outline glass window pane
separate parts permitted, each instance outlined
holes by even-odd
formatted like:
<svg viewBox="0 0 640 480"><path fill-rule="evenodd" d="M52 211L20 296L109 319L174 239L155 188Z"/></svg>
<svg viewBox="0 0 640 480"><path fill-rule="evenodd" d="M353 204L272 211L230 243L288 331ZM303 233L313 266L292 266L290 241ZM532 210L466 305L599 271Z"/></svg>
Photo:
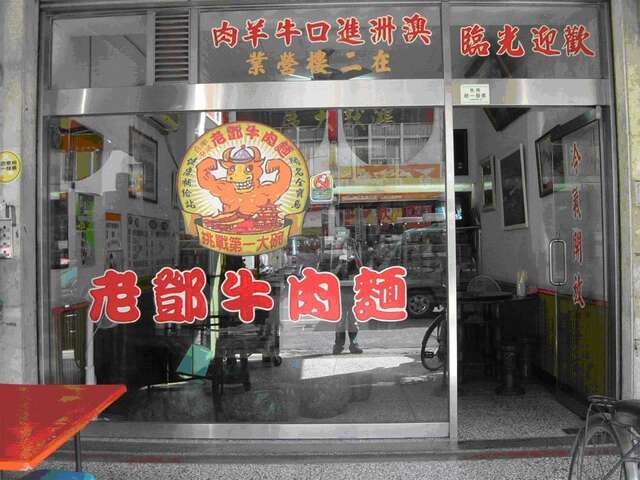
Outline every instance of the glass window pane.
<svg viewBox="0 0 640 480"><path fill-rule="evenodd" d="M129 16L62 19L54 20L52 38L52 65L51 80L52 88L76 88L132 86L145 84L147 47L146 38L146 15Z"/></svg>
<svg viewBox="0 0 640 480"><path fill-rule="evenodd" d="M600 6L588 5L542 7L502 6L455 6L451 8L452 71L454 77L464 78L606 78L606 51L600 29L601 21Z"/></svg>
<svg viewBox="0 0 640 480"><path fill-rule="evenodd" d="M329 10L307 9L254 11L206 12L200 15L199 63L199 82L329 80L372 79L438 78L442 76L442 49L439 7L379 5L375 7L361 6L354 8L333 8ZM259 36L253 43L246 27L251 23L264 21Z"/></svg>
<svg viewBox="0 0 640 480"><path fill-rule="evenodd" d="M438 107L226 112L231 124L242 126L240 135L228 125L214 131L216 114L198 113L49 118L49 242L53 382L82 383L94 372L98 383L125 383L129 393L106 413L112 420L196 422L343 423L447 422L449 407L444 373L446 328L435 328L423 347L423 339L430 327L446 316L446 251L443 137L443 111ZM199 267L205 275L200 291L209 314L196 318L197 300L190 321L180 321L185 310L158 291L168 286L164 266L184 272ZM247 268L255 280L268 283L266 305L245 318L242 308L256 300L250 295L238 303L234 277ZM285 136L301 153L309 170L311 195L305 199L305 187L296 185L300 159L269 147L268 134ZM248 249L250 233L255 243L273 244L261 254L240 256L220 253L237 239ZM284 225L294 228L286 209L298 201L307 203L304 220L288 238L275 233ZM117 291L137 300L139 319L113 321L130 310L108 302ZM202 152L193 140L207 130L212 141ZM117 272L136 276L111 284L107 276ZM314 282L314 275L329 278L331 285Z"/></svg>

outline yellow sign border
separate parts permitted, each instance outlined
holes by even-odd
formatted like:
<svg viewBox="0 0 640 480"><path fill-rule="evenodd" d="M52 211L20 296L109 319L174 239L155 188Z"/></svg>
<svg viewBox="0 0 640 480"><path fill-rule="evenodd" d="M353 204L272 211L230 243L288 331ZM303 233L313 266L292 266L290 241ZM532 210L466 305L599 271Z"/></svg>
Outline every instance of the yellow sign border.
<svg viewBox="0 0 640 480"><path fill-rule="evenodd" d="M11 183L16 180L21 176L22 168L22 160L20 156L16 153L12 151L8 150L0 151L0 160L6 155L13 158L11 159L16 161L18 167L17 171L13 177L6 180L4 176L0 172L0 184L7 184Z"/></svg>

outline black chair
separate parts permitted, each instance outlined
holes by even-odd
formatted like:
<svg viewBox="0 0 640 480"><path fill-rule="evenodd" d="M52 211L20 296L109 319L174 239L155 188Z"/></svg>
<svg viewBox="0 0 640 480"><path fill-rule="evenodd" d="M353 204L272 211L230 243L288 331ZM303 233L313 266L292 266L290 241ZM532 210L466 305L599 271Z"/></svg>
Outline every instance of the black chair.
<svg viewBox="0 0 640 480"><path fill-rule="evenodd" d="M496 361L493 354L490 316L492 315L491 303L482 301L482 297L504 292L496 280L487 275L477 275L468 283L465 291L467 300L463 299L460 309L460 319L465 337L463 342L464 348L461 363L463 369L478 365L482 367L485 375L491 375L495 373Z"/></svg>

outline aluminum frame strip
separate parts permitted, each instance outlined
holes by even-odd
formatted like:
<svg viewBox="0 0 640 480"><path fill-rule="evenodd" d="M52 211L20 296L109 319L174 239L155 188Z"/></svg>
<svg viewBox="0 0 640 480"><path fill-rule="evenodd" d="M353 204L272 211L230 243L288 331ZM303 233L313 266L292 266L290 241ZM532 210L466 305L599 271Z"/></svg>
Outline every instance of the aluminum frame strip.
<svg viewBox="0 0 640 480"><path fill-rule="evenodd" d="M444 91L445 81L440 79L422 79L418 80L375 80L296 82L259 82L204 84L176 84L133 87L50 90L44 92L42 113L46 116L67 115L89 115L143 113L167 111L201 111L212 110L338 108L444 106ZM609 80L587 79L451 79L453 106L461 106L460 85L478 83L490 84L492 106L585 106L608 105L610 101Z"/></svg>
<svg viewBox="0 0 640 480"><path fill-rule="evenodd" d="M45 92L42 114L46 116L56 116L118 114L178 111L286 109L389 107L443 106L443 81L439 79L424 80L374 80L305 82L301 81L203 84L176 84L134 87L51 90Z"/></svg>
<svg viewBox="0 0 640 480"><path fill-rule="evenodd" d="M320 7L328 8L332 6L343 5L344 2L320 0L299 2L295 0L280 0L274 3L267 0L217 0L214 4L214 0L40 0L40 10L53 12L78 10L82 8L93 9L135 8L180 7L188 6L221 7L247 8L258 9L273 5L284 7L293 5L297 6ZM555 1L545 0L448 0L455 5L499 5L503 4L530 5L568 5L597 4L606 0L561 0ZM388 5L390 0L380 1L352 0L351 4L363 3ZM414 4L419 2L409 0L396 2L402 4ZM442 2L437 0L426 0L425 4L437 4Z"/></svg>
<svg viewBox="0 0 640 480"><path fill-rule="evenodd" d="M448 330L447 339L448 343L447 348L449 400L449 441L456 442L458 438L458 351L457 328L457 274L455 204L455 171L453 130L454 126L453 111L453 90L460 91L453 86L450 36L443 38L443 62L445 103L444 108L445 146L446 223L447 265L447 326ZM449 31L450 19L450 7L446 5L441 8L441 24L444 31Z"/></svg>
<svg viewBox="0 0 640 480"><path fill-rule="evenodd" d="M488 84L490 88L490 106L589 106L606 105L610 103L609 85L610 81L601 79L452 79L452 86L453 102L454 106L464 106L460 99L461 85L468 84Z"/></svg>
<svg viewBox="0 0 640 480"><path fill-rule="evenodd" d="M621 399L630 399L635 397L635 379L637 375L635 338L638 332L634 321L622 321L634 318L635 294L634 282L622 282L622 279L632 279L637 262L633 246L634 226L633 183L631 152L631 130L629 110L632 99L629 95L628 80L628 66L629 54L627 50L632 44L628 43L629 26L633 21L625 21L625 14L632 12L640 12L640 6L633 0L611 2L610 16L606 19L612 23L609 51L612 76L615 78L615 91L616 101L615 110L612 108L609 126L611 130L610 154L614 160L613 165L612 195L616 202L617 213L614 217L617 230L615 238L616 257L619 262L616 281L616 291L619 302L617 323L618 331L617 345L618 349L617 356L619 379L618 389Z"/></svg>
<svg viewBox="0 0 640 480"><path fill-rule="evenodd" d="M622 319L627 317L623 313L623 304L621 279L622 261L621 223L623 222L621 212L624 211L626 198L620 192L624 190L618 182L619 174L618 137L615 107L601 108L603 120L601 130L605 137L600 144L607 147L603 150L605 195L604 199L605 204L611 206L605 225L606 229L607 274L609 278L609 286L608 293L610 330L613 334L610 341L611 377L610 391L615 393L615 398L622 398L622 385L629 382L628 371L624 367L622 356L629 348L633 348L631 337L622 337ZM602 5L601 23L606 41L606 70L611 77L614 73L614 54L610 7L607 3ZM609 104L614 105L613 85L609 90L610 97Z"/></svg>
<svg viewBox="0 0 640 480"><path fill-rule="evenodd" d="M45 117L39 113L37 117L37 161L35 182L37 182L36 215L37 226L36 231L37 246L36 244L37 280L36 285L38 325L38 383L48 383L52 382L51 367L51 329L52 319L49 298L50 293L48 272L50 265L48 224L49 220L49 203L48 194L42 194L48 191L48 183L49 177L48 162L44 161L47 151L46 146L47 134ZM48 58L50 58L50 44L48 40L51 30L51 24L44 15L40 15L40 50L38 80L40 85L48 85ZM44 90L38 89L38 104L42 106L44 99Z"/></svg>
<svg viewBox="0 0 640 480"><path fill-rule="evenodd" d="M89 425L83 432L83 437L122 438L178 439L265 440L298 440L302 438L306 440L317 440L336 439L341 440L380 439L445 438L449 436L449 422L415 423L381 423L363 424L359 423L347 424L342 423L330 424L236 424L229 423L207 424L139 422L105 422L97 421Z"/></svg>

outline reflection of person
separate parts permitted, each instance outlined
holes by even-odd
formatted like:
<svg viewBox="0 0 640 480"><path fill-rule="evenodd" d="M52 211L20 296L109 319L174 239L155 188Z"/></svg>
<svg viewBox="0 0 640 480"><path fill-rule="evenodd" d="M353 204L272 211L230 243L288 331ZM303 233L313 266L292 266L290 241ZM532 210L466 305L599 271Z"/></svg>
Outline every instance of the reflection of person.
<svg viewBox="0 0 640 480"><path fill-rule="evenodd" d="M343 302L342 319L336 324L335 341L333 348L333 355L341 354L344 349L347 333L350 342L349 349L350 353L357 354L364 353L357 341L358 330L358 326L352 311L353 303L353 295L351 294L345 295L343 289Z"/></svg>
<svg viewBox="0 0 640 480"><path fill-rule="evenodd" d="M352 282L344 281L352 277L358 272L358 266L355 257L344 257L342 256L331 271L341 280L341 284L349 284L347 285L341 285L342 301L342 317L340 321L336 323L335 338L335 342L333 348L333 355L341 354L344 349L347 334L350 342L349 351L354 354L359 354L364 352L357 342L358 325L353 314L352 308L354 303Z"/></svg>
<svg viewBox="0 0 640 480"><path fill-rule="evenodd" d="M365 261L364 263L370 268L371 268L375 269L377 266L379 262L377 260L376 256L376 252L372 243L373 242L368 242L368 245L366 251L366 256Z"/></svg>

